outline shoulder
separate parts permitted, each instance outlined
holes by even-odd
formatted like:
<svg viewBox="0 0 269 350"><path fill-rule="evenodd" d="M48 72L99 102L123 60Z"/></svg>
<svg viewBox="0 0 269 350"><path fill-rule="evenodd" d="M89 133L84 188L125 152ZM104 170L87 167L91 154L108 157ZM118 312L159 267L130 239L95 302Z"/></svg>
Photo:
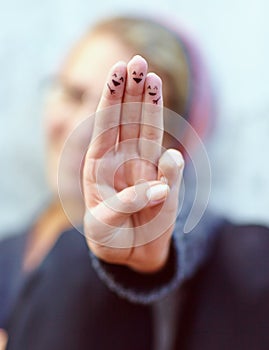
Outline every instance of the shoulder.
<svg viewBox="0 0 269 350"><path fill-rule="evenodd" d="M21 263L24 246L27 236L26 234L21 234L19 235L13 236L5 239L0 242L0 303L1 307L0 314L0 326L4 323L12 303L12 301L19 287L21 278Z"/></svg>
<svg viewBox="0 0 269 350"><path fill-rule="evenodd" d="M83 299L85 303L92 305L96 298L94 293L96 290L102 294L104 289L98 279L92 268L87 245L84 236L80 234L77 230L72 229L68 231L63 232L47 256L38 268L28 275L16 304L14 315L15 319L19 313L24 315L26 309L30 310L32 313L38 317L42 314L51 316L56 313L59 320L74 308L83 306L79 301Z"/></svg>
<svg viewBox="0 0 269 350"><path fill-rule="evenodd" d="M3 279L6 275L7 279L11 274L11 270L12 271L19 268L21 261L23 252L27 237L27 234L23 233L18 235L3 239L0 243L0 273L1 277L0 281L4 282Z"/></svg>
<svg viewBox="0 0 269 350"><path fill-rule="evenodd" d="M251 275L253 271L259 272L264 267L269 267L269 228L264 226L256 225L238 225L228 224L223 227L218 243L220 251L227 264L233 264L233 270L237 266L248 271L248 275Z"/></svg>
<svg viewBox="0 0 269 350"><path fill-rule="evenodd" d="M82 277L84 273L88 273L91 264L89 256L89 250L84 236L79 232L73 228L69 230L62 233L52 249L44 260L40 267L40 272L43 274L49 274L53 276L55 274L60 274L63 276L68 275L69 280L73 275L77 275L78 268Z"/></svg>
<svg viewBox="0 0 269 350"><path fill-rule="evenodd" d="M252 297L269 290L269 276L268 272L269 268L269 228L261 225L236 225L229 223L223 226L218 237L214 253L215 261L217 261L221 270L225 275L230 283L234 286L236 290L247 293Z"/></svg>
<svg viewBox="0 0 269 350"><path fill-rule="evenodd" d="M183 293L185 305L181 333L192 335L186 338L187 347L198 349L203 344L207 344L208 349L260 349L268 349L269 340L268 335L269 293L269 232L268 228L258 225L238 225L226 222L218 230L210 255L206 263L186 285Z"/></svg>
<svg viewBox="0 0 269 350"><path fill-rule="evenodd" d="M57 258L61 259L61 256L66 254L69 258L73 259L77 257L77 258L82 256L81 255L82 250L85 254L88 250L86 243L85 238L81 233L74 228L71 228L60 235L54 246L51 250L48 256L49 259L53 258L53 259Z"/></svg>
<svg viewBox="0 0 269 350"><path fill-rule="evenodd" d="M13 236L5 238L1 240L0 241L0 259L3 258L11 253L18 251L23 247L27 235L24 233L20 233L22 234L11 235Z"/></svg>

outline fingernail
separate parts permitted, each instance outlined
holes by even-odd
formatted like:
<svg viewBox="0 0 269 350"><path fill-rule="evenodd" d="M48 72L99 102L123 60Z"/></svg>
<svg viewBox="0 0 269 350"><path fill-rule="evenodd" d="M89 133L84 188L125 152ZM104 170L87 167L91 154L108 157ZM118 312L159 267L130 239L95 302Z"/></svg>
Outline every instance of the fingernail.
<svg viewBox="0 0 269 350"><path fill-rule="evenodd" d="M169 191L169 186L166 184L157 184L159 185L155 185L147 190L146 194L149 200L152 201L156 201L160 200L165 199Z"/></svg>
<svg viewBox="0 0 269 350"><path fill-rule="evenodd" d="M168 181L166 177L162 176L161 175L160 181L166 184L168 184Z"/></svg>

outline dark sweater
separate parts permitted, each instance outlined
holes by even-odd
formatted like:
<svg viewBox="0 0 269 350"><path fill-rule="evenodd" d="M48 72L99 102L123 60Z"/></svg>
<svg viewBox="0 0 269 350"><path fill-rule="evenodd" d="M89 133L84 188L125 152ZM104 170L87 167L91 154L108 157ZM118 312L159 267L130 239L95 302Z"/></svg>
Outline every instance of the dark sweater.
<svg viewBox="0 0 269 350"><path fill-rule="evenodd" d="M261 226L237 226L222 222L214 231L214 239L210 250L200 267L193 270L184 268L184 260L193 260L190 249L183 249L184 259L178 259L178 249L172 248L169 261L162 271L149 277L138 274L126 268L105 264L93 259L91 263L87 246L83 237L74 230L63 234L42 265L30 277L18 297L8 324L9 340L8 349L23 350L63 349L67 350L84 349L104 350L108 349L149 350L154 349L156 336L156 325L155 318L158 307L164 305L166 312L172 304L173 323L175 335L174 349L187 350L205 349L210 350L269 350L269 229ZM181 260L180 270L189 272L184 276L177 272ZM163 318L167 317L169 313L163 312ZM134 302L135 294L139 298Z"/></svg>
<svg viewBox="0 0 269 350"><path fill-rule="evenodd" d="M170 258L164 270L159 274L149 275L145 278L143 275L135 274L129 269L104 263L95 257L88 250L87 259L90 260L95 271L99 278L113 291L118 295L132 302L146 304L154 302L167 295L181 284L187 277L192 275L203 262L206 258L216 235L216 228L224 221L207 210L198 224L190 233L184 234L184 227L192 205L191 191L189 191L185 199L179 215L178 214L173 235L173 241L171 245ZM0 244L0 328L6 328L6 322L20 292L28 282L31 276L23 276L21 272L22 259L24 248L27 238L27 234L32 228L28 228L24 233L12 238L4 240ZM65 249L57 249L57 254L62 259L67 259L70 253ZM52 249L44 263L51 259L51 255L54 254L55 249ZM75 229L71 229L78 234L76 235L80 235ZM43 263L40 268L43 269ZM58 247L59 243L55 245Z"/></svg>

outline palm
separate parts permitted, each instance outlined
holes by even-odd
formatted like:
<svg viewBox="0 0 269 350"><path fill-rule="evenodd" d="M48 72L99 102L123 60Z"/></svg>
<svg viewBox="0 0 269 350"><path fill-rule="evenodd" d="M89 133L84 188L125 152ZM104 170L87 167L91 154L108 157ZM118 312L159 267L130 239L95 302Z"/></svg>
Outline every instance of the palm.
<svg viewBox="0 0 269 350"><path fill-rule="evenodd" d="M90 207L94 207L108 198L116 192L119 192L128 187L137 185L137 184L148 181L153 181L158 179L158 172L157 163L156 165L142 158L138 151L135 153L130 151L129 144L135 142L128 142L116 152L110 151L100 159L92 159L92 167L97 170L97 175L94 181L88 181L88 193L95 193L95 195L90 197L91 200ZM150 218L153 212L152 208L145 207L138 212L133 214L130 219L140 222L144 222L143 217Z"/></svg>
<svg viewBox="0 0 269 350"><path fill-rule="evenodd" d="M86 158L83 177L84 193L88 216L85 221L85 230L91 240L88 243L91 249L99 256L111 262L125 263L135 267L150 257L156 258L163 255L163 251L168 248L177 206L174 197L178 192L179 184L176 180L176 190L173 195L169 195L164 205L163 200L150 202L145 190L159 182L162 175L160 168L161 147L163 132L163 123L161 97L161 81L156 75L150 74L139 85L130 78L132 67L131 61L129 65L126 86L118 84L117 89L113 90L113 78L107 85L109 89L105 89L96 115L93 136ZM117 66L112 69L112 76L119 76L125 80L127 67ZM141 58L136 58L136 67L140 64L139 68L146 77L146 62ZM146 91L146 86L156 86L159 97L154 96ZM142 107L142 102L147 102Z"/></svg>

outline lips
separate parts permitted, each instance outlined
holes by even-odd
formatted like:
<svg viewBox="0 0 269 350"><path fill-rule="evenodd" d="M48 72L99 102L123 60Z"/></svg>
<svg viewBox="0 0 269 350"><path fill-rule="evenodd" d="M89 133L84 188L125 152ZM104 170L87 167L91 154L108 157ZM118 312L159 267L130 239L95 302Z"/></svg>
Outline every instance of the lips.
<svg viewBox="0 0 269 350"><path fill-rule="evenodd" d="M153 92L149 92L150 97L151 96L155 96L157 94Z"/></svg>
<svg viewBox="0 0 269 350"><path fill-rule="evenodd" d="M113 79L112 80L112 81L115 87L119 85L120 85L120 83Z"/></svg>
<svg viewBox="0 0 269 350"><path fill-rule="evenodd" d="M141 82L143 80L140 78L133 78L133 80L137 83Z"/></svg>

